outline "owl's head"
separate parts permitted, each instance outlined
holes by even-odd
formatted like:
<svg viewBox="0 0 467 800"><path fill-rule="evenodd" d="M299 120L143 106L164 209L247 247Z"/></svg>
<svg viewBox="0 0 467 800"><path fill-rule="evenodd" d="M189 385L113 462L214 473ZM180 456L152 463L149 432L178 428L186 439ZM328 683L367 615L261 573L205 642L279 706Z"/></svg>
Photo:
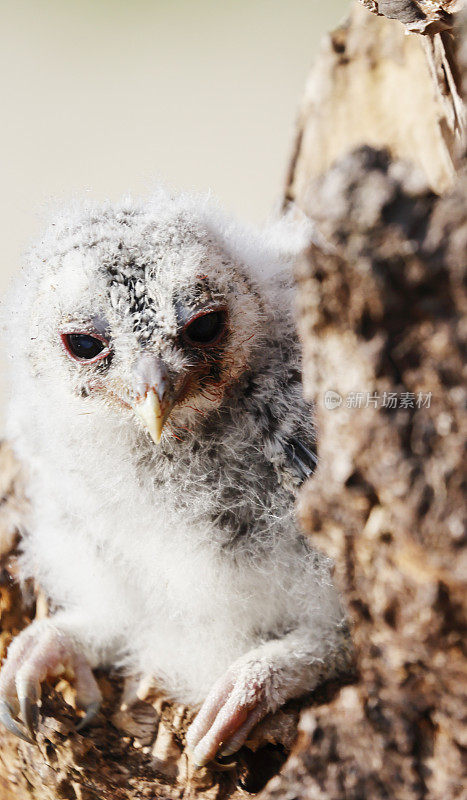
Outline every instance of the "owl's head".
<svg viewBox="0 0 467 800"><path fill-rule="evenodd" d="M94 404L104 404L112 413L124 415L145 427L155 442L195 423L220 405L244 373L250 370L258 352L267 347L267 330L275 313L287 313L288 293L280 277L305 245L309 232L305 225L286 221L259 232L229 221L204 197L182 195L175 198L161 189L150 201L80 205L57 216L32 252L24 275L30 300L15 312L22 325L27 356L36 376L55 385L58 381L66 394L79 398L91 412Z"/></svg>

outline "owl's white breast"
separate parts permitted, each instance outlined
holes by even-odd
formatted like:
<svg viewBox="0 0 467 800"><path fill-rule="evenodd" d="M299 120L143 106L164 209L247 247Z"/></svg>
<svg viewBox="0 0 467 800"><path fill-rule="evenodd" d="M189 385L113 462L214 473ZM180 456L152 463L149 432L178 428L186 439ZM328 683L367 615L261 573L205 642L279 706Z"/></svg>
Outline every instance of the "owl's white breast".
<svg viewBox="0 0 467 800"><path fill-rule="evenodd" d="M34 511L30 538L26 542L25 568L36 576L55 605L76 609L77 614L92 616L101 648L111 663L122 659L132 668L158 677L170 694L186 702L200 702L214 682L234 660L259 643L260 638L281 625L290 599L286 575L293 575L292 556L284 550L282 561L290 560L290 570L276 557L239 568L233 558L219 558L219 549L211 545L209 526L193 524L189 509L181 509L181 499L171 485L154 486L145 466L129 455L132 433L105 415L76 414L70 419L53 399L47 403L51 424L45 428L41 403L21 409L11 416L10 424L20 454L30 466L30 492Z"/></svg>

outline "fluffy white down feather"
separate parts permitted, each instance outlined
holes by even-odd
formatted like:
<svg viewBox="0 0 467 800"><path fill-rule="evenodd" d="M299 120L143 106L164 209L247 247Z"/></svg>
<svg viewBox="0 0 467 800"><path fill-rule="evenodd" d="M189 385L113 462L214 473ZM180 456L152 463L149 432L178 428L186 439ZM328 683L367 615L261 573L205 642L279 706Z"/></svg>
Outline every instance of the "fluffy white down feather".
<svg viewBox="0 0 467 800"><path fill-rule="evenodd" d="M201 704L216 681L236 663L237 693L246 695L256 680L263 684L269 710L314 687L317 681L346 667L350 654L342 610L331 580L329 562L305 542L294 521L293 494L299 481L281 444L291 436L314 444L312 409L303 401L297 376L301 364L294 330L290 281L291 267L309 242L309 228L286 219L260 232L227 219L208 198L188 195L173 197L162 189L149 201L124 200L120 205L79 203L59 213L30 253L5 306L6 342L10 363L7 435L27 471L31 512L21 565L23 577L33 575L44 589L56 611L51 624L68 633L92 664L123 664L129 671L152 675L169 696L189 704ZM183 297L190 308L190 288L201 275L229 309L229 334L223 357L228 361L228 391L212 397L201 394L177 405L171 417L177 439L168 428L156 447L130 409L112 405L112 394L131 384L133 364L143 349L157 351L177 373L188 373L193 364L178 343L174 297ZM110 366L96 373L105 389L88 393L86 366L74 364L60 345L59 330L92 319L110 328L115 354ZM151 304L135 305L135 296L151 297Z"/></svg>

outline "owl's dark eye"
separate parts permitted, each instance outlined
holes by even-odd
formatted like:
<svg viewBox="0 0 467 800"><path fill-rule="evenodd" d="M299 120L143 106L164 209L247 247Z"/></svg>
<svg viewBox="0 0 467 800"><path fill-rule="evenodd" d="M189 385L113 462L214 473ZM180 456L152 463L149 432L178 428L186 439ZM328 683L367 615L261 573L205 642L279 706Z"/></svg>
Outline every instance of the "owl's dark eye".
<svg viewBox="0 0 467 800"><path fill-rule="evenodd" d="M218 310L200 314L196 317L183 328L183 336L189 343L203 345L209 345L214 344L219 340L225 329L226 318L226 314L224 310Z"/></svg>
<svg viewBox="0 0 467 800"><path fill-rule="evenodd" d="M68 353L76 360L90 363L101 359L108 355L109 349L108 342L104 339L97 336L84 333L67 333L62 335L62 340Z"/></svg>

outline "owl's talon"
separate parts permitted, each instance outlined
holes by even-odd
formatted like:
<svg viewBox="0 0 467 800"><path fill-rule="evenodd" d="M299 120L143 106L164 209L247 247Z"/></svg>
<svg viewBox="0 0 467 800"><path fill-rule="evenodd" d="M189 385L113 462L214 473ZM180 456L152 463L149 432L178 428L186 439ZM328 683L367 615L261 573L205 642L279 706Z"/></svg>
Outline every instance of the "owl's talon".
<svg viewBox="0 0 467 800"><path fill-rule="evenodd" d="M2 699L0 701L0 721L8 731L22 740L33 745L37 743L34 740L25 734L17 724L14 719L11 705L6 700Z"/></svg>
<svg viewBox="0 0 467 800"><path fill-rule="evenodd" d="M85 715L81 720L76 726L74 731L79 732L89 724L99 712L101 705L101 701L96 701L90 703L85 709Z"/></svg>
<svg viewBox="0 0 467 800"><path fill-rule="evenodd" d="M261 720L266 715L267 711L264 703L260 702L257 706L250 711L245 721L235 732L230 738L223 743L222 748L219 755L224 758L230 757L240 749L246 741L251 731Z"/></svg>
<svg viewBox="0 0 467 800"><path fill-rule="evenodd" d="M211 760L211 767L215 770L221 772L226 772L234 770L237 766L237 762L235 759L230 761L222 762L224 761L219 760L223 756L219 756Z"/></svg>
<svg viewBox="0 0 467 800"><path fill-rule="evenodd" d="M0 674L0 720L10 732L30 743L34 743L39 720L38 703L41 693L41 684L49 677L54 677L68 669L74 677L77 705L86 712L75 728L79 731L89 724L98 711L102 699L100 690L89 664L72 639L53 624L45 622L38 624L34 623L14 640ZM25 730L19 727L14 719L16 715L23 723Z"/></svg>
<svg viewBox="0 0 467 800"><path fill-rule="evenodd" d="M19 699L21 716L32 741L35 742L36 738L36 730L38 722L38 710L36 701L27 696L24 696Z"/></svg>
<svg viewBox="0 0 467 800"><path fill-rule="evenodd" d="M187 734L187 743L192 752L193 761L199 767L205 766L217 756L225 757L233 755L243 745L252 729L266 714L268 710L263 694L263 685L247 672L235 679L234 674L230 673L218 682L206 700Z"/></svg>
<svg viewBox="0 0 467 800"><path fill-rule="evenodd" d="M205 766L218 755L222 757L230 756L237 752L244 743L250 730L265 713L260 705L249 712L242 706L232 707L231 703L221 709L219 716L202 739L198 743L193 752L193 760L198 767Z"/></svg>

